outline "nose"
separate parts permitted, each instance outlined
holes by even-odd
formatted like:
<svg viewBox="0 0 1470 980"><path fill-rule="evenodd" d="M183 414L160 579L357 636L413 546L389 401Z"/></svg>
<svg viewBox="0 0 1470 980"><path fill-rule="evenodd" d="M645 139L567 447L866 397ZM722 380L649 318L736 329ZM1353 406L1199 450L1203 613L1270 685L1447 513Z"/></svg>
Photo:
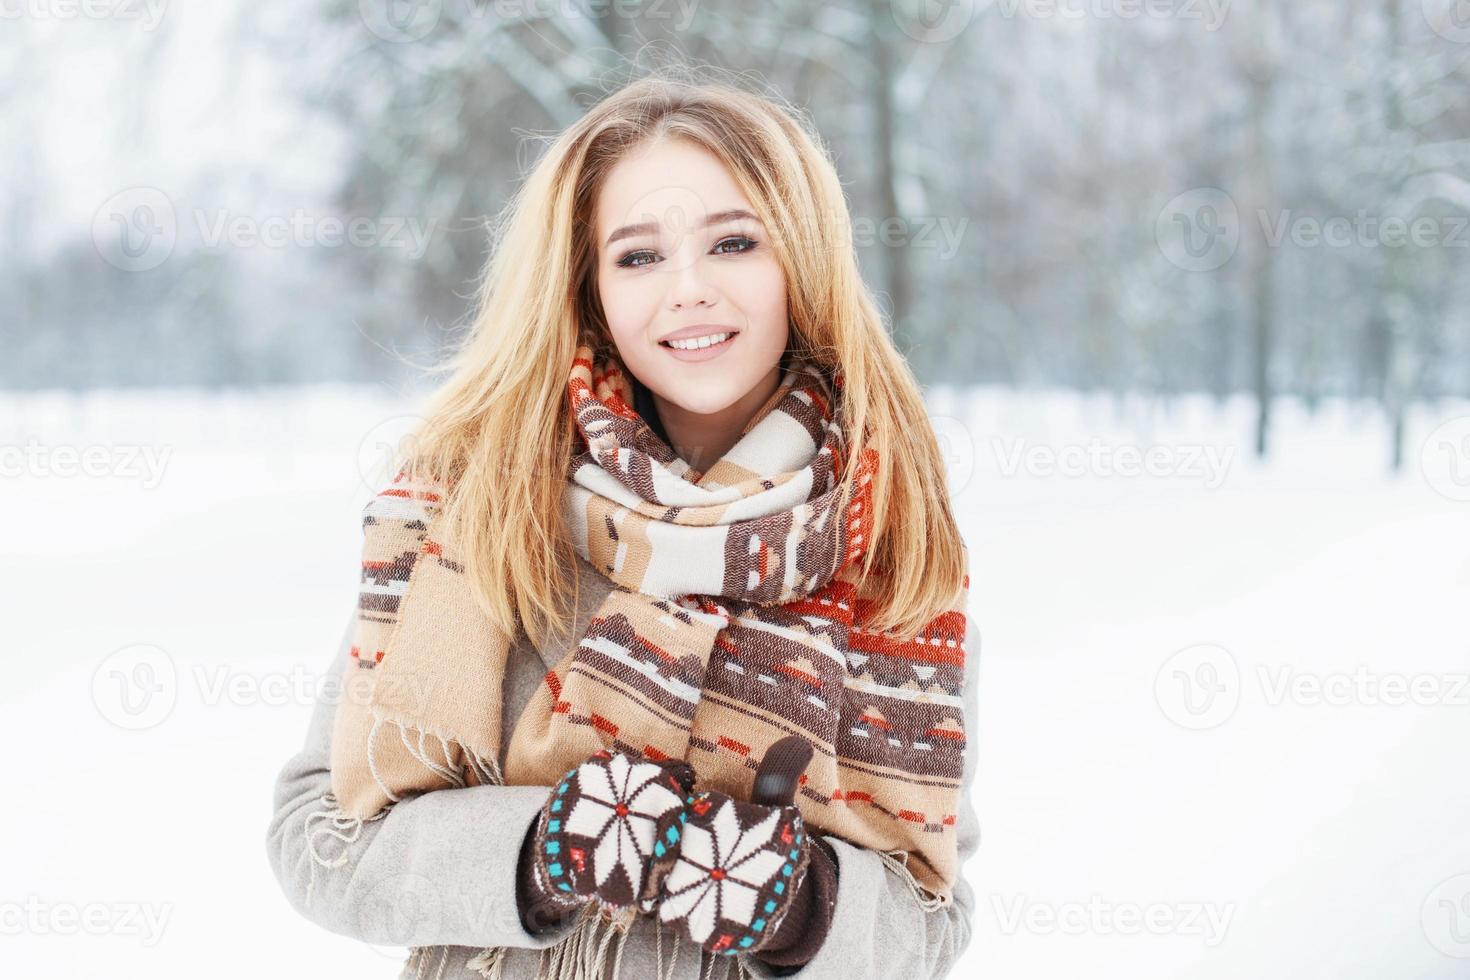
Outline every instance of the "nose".
<svg viewBox="0 0 1470 980"><path fill-rule="evenodd" d="M679 311L688 308L713 306L717 300L716 291L703 274L702 263L697 258L682 264L680 268L670 271L671 279L669 287L669 303L671 311Z"/></svg>

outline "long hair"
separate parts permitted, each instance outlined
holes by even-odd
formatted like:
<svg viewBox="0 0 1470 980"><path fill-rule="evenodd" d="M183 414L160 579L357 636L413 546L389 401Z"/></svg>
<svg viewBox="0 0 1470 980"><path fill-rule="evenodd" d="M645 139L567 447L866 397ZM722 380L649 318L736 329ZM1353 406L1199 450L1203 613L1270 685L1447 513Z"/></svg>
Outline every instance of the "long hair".
<svg viewBox="0 0 1470 980"><path fill-rule="evenodd" d="M438 370L448 375L431 396L403 461L414 479L437 483L446 490L443 503L483 613L509 633L518 626L539 644L570 621L577 599L576 558L560 504L576 436L567 384L576 344L611 345L596 289L595 203L608 172L630 150L658 137L691 140L722 160L766 227L786 277L792 350L842 374L839 423L848 442L842 486L852 488L862 446L876 450L872 536L854 573L860 593L874 598L871 627L909 636L956 602L966 574L964 545L950 509L945 467L916 380L885 329L881 314L860 275L846 202L831 158L803 114L778 98L720 80L675 75L666 68L632 81L604 98L551 142L496 221L493 251L479 280L472 325Z"/></svg>

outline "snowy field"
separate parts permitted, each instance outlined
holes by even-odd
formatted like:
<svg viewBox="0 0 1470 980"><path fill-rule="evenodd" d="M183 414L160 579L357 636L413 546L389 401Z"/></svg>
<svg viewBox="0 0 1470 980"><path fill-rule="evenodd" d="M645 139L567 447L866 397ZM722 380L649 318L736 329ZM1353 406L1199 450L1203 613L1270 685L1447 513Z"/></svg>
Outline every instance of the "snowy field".
<svg viewBox="0 0 1470 980"><path fill-rule="evenodd" d="M979 896L964 975L1009 980L1036 978L1450 978L1470 976L1470 618L1470 404L1424 409L1411 420L1404 472L1386 476L1386 434L1376 413L1328 402L1314 416L1290 402L1280 405L1272 465L1251 459L1249 402L1155 401L935 389L934 423L952 450L955 501L973 557L971 612L981 624L978 805L984 842L966 871ZM255 394L0 395L6 681L0 689L8 804L0 811L0 974L31 980L395 976L403 954L323 932L290 909L271 875L264 849L274 775L302 739L311 704L355 601L360 517L380 445L399 435L413 406L381 389L317 387Z"/></svg>

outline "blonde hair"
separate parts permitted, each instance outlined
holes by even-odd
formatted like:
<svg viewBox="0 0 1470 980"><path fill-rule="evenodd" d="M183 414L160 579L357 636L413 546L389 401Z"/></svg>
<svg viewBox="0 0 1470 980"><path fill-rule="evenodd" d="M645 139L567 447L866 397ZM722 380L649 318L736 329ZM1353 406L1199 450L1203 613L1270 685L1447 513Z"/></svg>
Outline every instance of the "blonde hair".
<svg viewBox="0 0 1470 980"><path fill-rule="evenodd" d="M474 322L439 370L449 375L431 396L404 460L414 478L446 487L445 505L479 603L491 620L510 632L518 625L538 643L570 623L577 599L576 557L560 503L576 434L566 384L577 343L608 344L596 287L595 203L607 172L630 150L658 138L689 139L721 159L764 224L786 276L792 350L842 374L841 424L849 446L843 484L851 488L861 445L877 450L873 490L875 525L858 573L859 590L874 599L872 627L908 636L957 602L966 572L964 546L950 508L945 468L916 380L885 330L881 315L861 278L846 204L833 162L800 113L776 97L707 78L681 77L666 68L634 80L606 97L553 140L498 219L494 251L479 281Z"/></svg>

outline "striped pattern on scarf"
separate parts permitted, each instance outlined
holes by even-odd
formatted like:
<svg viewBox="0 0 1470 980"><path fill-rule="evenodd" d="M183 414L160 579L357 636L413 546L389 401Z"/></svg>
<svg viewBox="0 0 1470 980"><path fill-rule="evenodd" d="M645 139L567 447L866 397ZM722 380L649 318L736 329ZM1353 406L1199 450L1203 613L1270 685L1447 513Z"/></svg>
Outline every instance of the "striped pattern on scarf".
<svg viewBox="0 0 1470 980"><path fill-rule="evenodd" d="M483 783L546 785L602 747L690 761L704 787L749 800L756 765L771 742L795 732L816 749L795 800L809 826L882 853L931 907L950 901L957 872L956 827L966 732L962 704L968 579L950 607L910 637L865 628L883 579L873 574L859 591L854 573L871 531L871 451L867 450L854 493L843 494L844 437L836 419L842 381L803 361L783 362L778 387L748 423L735 446L702 474L691 469L633 410L633 390L616 356L584 346L577 352L567 388L579 435L562 501L577 553L614 584L582 636L548 672L518 719L508 746L501 747L500 690L512 639L490 625L474 602L451 529L443 526L443 486L411 485L402 474L367 505L358 634L333 736L333 793L343 813L365 820L412 793Z"/></svg>

